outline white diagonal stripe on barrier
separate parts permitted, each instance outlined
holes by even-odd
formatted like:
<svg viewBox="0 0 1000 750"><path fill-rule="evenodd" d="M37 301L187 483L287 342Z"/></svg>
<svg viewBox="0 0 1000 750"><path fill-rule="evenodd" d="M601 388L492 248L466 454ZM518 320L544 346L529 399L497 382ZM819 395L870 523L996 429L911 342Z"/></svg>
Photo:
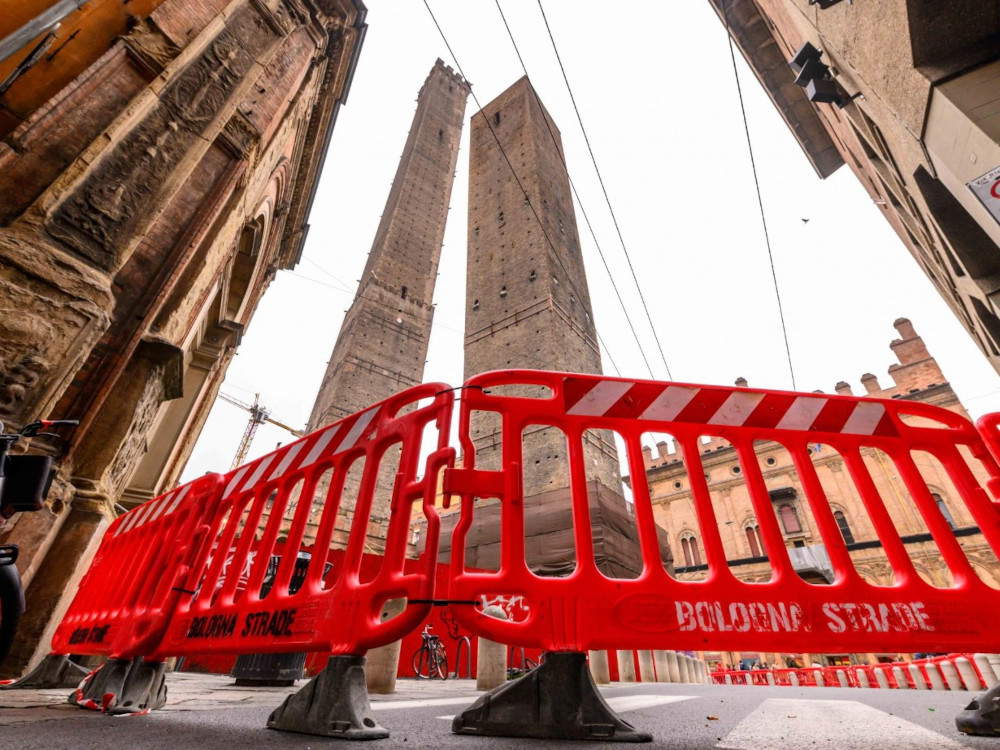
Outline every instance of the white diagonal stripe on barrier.
<svg viewBox="0 0 1000 750"><path fill-rule="evenodd" d="M223 493L223 498L228 497L232 491L234 491L243 477L249 469L249 466L245 465L240 468L232 478L226 487Z"/></svg>
<svg viewBox="0 0 1000 750"><path fill-rule="evenodd" d="M809 428L819 413L827 405L827 398L799 396L795 400L775 427L779 429L805 430Z"/></svg>
<svg viewBox="0 0 1000 750"><path fill-rule="evenodd" d="M611 381L600 381L595 385L578 401L567 411L567 415L592 416L601 416L629 390L635 384L631 382Z"/></svg>
<svg viewBox="0 0 1000 750"><path fill-rule="evenodd" d="M282 460L268 478L273 479L284 474L304 446L304 442L297 442L288 448L287 452Z"/></svg>
<svg viewBox="0 0 1000 750"><path fill-rule="evenodd" d="M710 424L739 426L743 424L764 397L764 393L754 393L737 391L732 393L707 422Z"/></svg>
<svg viewBox="0 0 1000 750"><path fill-rule="evenodd" d="M154 521L161 515L176 492L176 490L164 497L158 499L155 503L155 509L151 516L148 519L148 521Z"/></svg>
<svg viewBox="0 0 1000 750"><path fill-rule="evenodd" d="M322 454L335 435L339 432L341 425L337 423L327 428L314 443L312 448L305 458L302 462L299 468L308 466L315 462Z"/></svg>
<svg viewBox="0 0 1000 750"><path fill-rule="evenodd" d="M644 411L640 419L658 420L667 421L674 419L690 402L701 389L681 386L668 386Z"/></svg>
<svg viewBox="0 0 1000 750"><path fill-rule="evenodd" d="M254 485L261 477L273 461L275 456L271 454L262 458L249 478L242 486L242 490L246 490Z"/></svg>
<svg viewBox="0 0 1000 750"><path fill-rule="evenodd" d="M852 434L861 434L868 435L872 434L885 413L885 409L882 404L871 402L859 402L842 428L841 432Z"/></svg>
<svg viewBox="0 0 1000 750"><path fill-rule="evenodd" d="M141 506L138 510L137 519L130 530L137 528L145 523L153 508L156 503L155 501L149 501Z"/></svg>
<svg viewBox="0 0 1000 750"><path fill-rule="evenodd" d="M136 508L126 513L114 536L116 536L127 531L134 524L138 514Z"/></svg>
<svg viewBox="0 0 1000 750"><path fill-rule="evenodd" d="M349 449L354 446L358 439L378 412L379 408L375 407L361 414L357 419L345 437L342 443L337 449L341 451Z"/></svg>
<svg viewBox="0 0 1000 750"><path fill-rule="evenodd" d="M181 488L174 497L171 505L164 515L168 515L173 512L180 503L187 495L191 490L191 483Z"/></svg>

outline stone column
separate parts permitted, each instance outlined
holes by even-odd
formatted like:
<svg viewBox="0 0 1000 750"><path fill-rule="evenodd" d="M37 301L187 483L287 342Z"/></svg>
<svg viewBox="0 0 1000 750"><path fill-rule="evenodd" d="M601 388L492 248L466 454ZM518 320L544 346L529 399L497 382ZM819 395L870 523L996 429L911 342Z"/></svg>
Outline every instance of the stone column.
<svg viewBox="0 0 1000 750"><path fill-rule="evenodd" d="M588 657L589 666L591 674L596 684L603 685L611 683L607 651L603 650L590 651Z"/></svg>
<svg viewBox="0 0 1000 750"><path fill-rule="evenodd" d="M656 682L653 660L653 653L649 650L638 650L639 668L639 677L641 682Z"/></svg>
<svg viewBox="0 0 1000 750"><path fill-rule="evenodd" d="M495 643L481 636L477 640L477 668L476 677L478 690L490 690L504 683L507 678L507 648L505 644ZM484 615L500 619L506 619L506 612L499 606L488 606L483 611Z"/></svg>
<svg viewBox="0 0 1000 750"><path fill-rule="evenodd" d="M680 680L678 681L682 683L687 683L691 682L689 657L683 654L677 654Z"/></svg>
<svg viewBox="0 0 1000 750"><path fill-rule="evenodd" d="M395 692L395 687L398 670L401 646L401 639L368 651L365 667L366 680L368 692L378 694L390 694ZM400 598L389 600L383 605L381 619L384 622L402 613L406 605L406 599Z"/></svg>
<svg viewBox="0 0 1000 750"><path fill-rule="evenodd" d="M665 651L668 669L669 682L674 683L680 683L681 679L679 663L679 656L676 651Z"/></svg>
<svg viewBox="0 0 1000 750"><path fill-rule="evenodd" d="M654 650L653 656L656 672L657 681L663 683L670 682L670 670L668 660L668 652L664 650Z"/></svg>
<svg viewBox="0 0 1000 750"><path fill-rule="evenodd" d="M637 682L633 657L633 652L630 650L617 650L617 660L619 672L619 682Z"/></svg>

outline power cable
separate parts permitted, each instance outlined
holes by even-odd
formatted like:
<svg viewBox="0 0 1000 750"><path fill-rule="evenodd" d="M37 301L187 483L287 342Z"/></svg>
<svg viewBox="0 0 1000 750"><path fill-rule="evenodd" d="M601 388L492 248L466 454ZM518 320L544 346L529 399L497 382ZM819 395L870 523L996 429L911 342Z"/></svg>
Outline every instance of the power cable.
<svg viewBox="0 0 1000 750"><path fill-rule="evenodd" d="M603 178L600 171L572 89L555 40L541 1L536 0L539 8L563 78L565 83L593 165L616 231L628 264L635 286L638 293L647 319L668 377L672 381L672 376L666 357L639 281L608 194Z"/></svg>
<svg viewBox="0 0 1000 750"><path fill-rule="evenodd" d="M475 102L509 169L536 221L554 257L562 269L571 288L581 300L585 299L573 283L572 278L559 256L554 244L546 231L528 194L490 121L483 112L483 108L470 82L470 93ZM422 1L455 64L456 68L465 80L469 81L456 55L435 16L427 0ZM618 368L594 321L594 331L599 343L603 347L616 374L621 376Z"/></svg>
<svg viewBox="0 0 1000 750"><path fill-rule="evenodd" d="M792 386L793 390L797 390L796 382L783 308L775 266L756 164L748 123L729 19L729 11L732 0L722 0L724 21L728 44L746 139L766 246L777 304Z"/></svg>
<svg viewBox="0 0 1000 750"><path fill-rule="evenodd" d="M552 131L548 117L543 117L543 121L566 173L573 195L577 202L598 253L626 319L651 379L656 378L614 278L585 208L570 174L566 160L561 148ZM528 80L529 86L540 109L545 112L544 107L534 86L499 1L495 0L496 5L525 75ZM669 379L669 367L667 370Z"/></svg>

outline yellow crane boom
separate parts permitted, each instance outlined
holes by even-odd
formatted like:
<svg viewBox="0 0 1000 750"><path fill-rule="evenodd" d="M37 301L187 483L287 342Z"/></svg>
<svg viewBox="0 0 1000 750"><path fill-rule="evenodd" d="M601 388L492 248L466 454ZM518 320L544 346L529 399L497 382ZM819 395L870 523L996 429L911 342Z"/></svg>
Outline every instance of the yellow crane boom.
<svg viewBox="0 0 1000 750"><path fill-rule="evenodd" d="M250 417L238 447L231 468L235 468L244 463L257 430L260 424L267 423L273 424L299 437L303 435L303 431L294 429L286 424L271 417L269 410L259 403L259 393L255 393L253 403L247 403L228 394L221 392L217 395L222 400L248 412Z"/></svg>

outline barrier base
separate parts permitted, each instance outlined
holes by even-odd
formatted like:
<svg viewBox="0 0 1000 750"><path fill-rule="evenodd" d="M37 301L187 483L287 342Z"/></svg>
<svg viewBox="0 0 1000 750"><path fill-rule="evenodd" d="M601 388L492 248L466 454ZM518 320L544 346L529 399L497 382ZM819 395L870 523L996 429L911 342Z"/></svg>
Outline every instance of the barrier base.
<svg viewBox="0 0 1000 750"><path fill-rule="evenodd" d="M956 718L956 725L959 731L970 735L993 736L1000 736L1000 683L981 695L973 699L969 704Z"/></svg>
<svg viewBox="0 0 1000 750"><path fill-rule="evenodd" d="M163 706L166 701L165 662L146 662L140 657L133 659L109 659L106 663L86 677L83 682L68 698L68 702L83 708L114 714L146 713Z"/></svg>
<svg viewBox="0 0 1000 750"><path fill-rule="evenodd" d="M373 715L367 692L364 669L365 657L357 655L335 655L330 657L327 666L296 693L287 697L280 707L270 714L267 725L270 729L352 740L371 740L388 738L389 732L378 724Z"/></svg>
<svg viewBox="0 0 1000 750"><path fill-rule="evenodd" d="M87 669L71 661L67 655L59 654L47 654L36 667L17 680L8 684L0 685L0 690L76 688L89 672Z"/></svg>
<svg viewBox="0 0 1000 750"><path fill-rule="evenodd" d="M545 654L543 663L515 681L506 683L485 694L453 720L452 731L459 734L547 739L591 740L607 742L648 742L653 739L649 733L638 732L611 709L597 689L589 670L585 653L571 652L550 652Z"/></svg>

